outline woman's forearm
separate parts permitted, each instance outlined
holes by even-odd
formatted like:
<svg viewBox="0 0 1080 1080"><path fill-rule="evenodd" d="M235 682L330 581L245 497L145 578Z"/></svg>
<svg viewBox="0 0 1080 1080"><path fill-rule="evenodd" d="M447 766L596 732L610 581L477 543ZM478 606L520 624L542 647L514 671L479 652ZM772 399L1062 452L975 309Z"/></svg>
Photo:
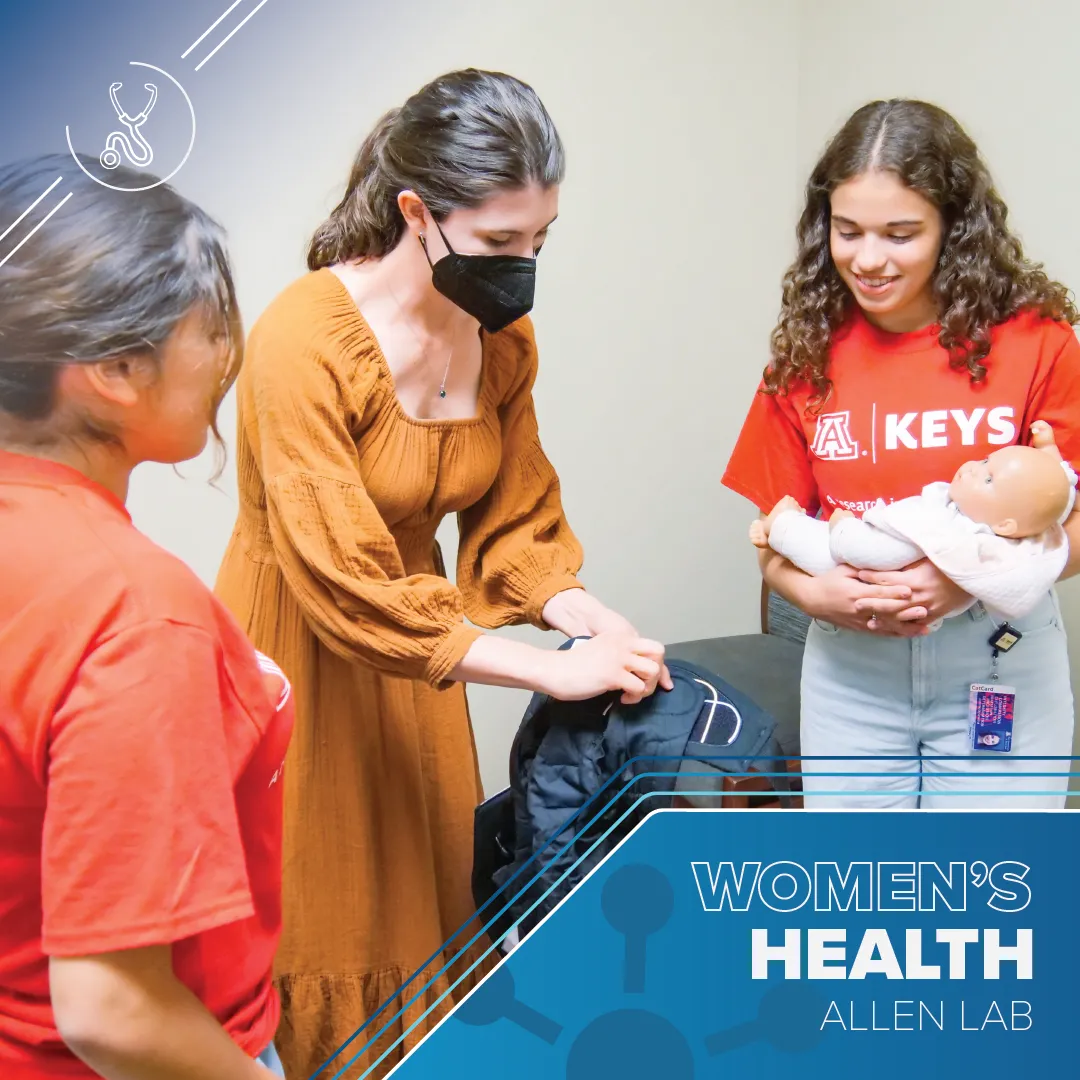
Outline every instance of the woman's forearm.
<svg viewBox="0 0 1080 1080"><path fill-rule="evenodd" d="M762 576L769 589L806 614L812 614L809 608L812 604L811 589L813 578L801 570L785 558L769 548L759 549L759 564Z"/></svg>
<svg viewBox="0 0 1080 1080"><path fill-rule="evenodd" d="M106 1080L200 1080L211 1076L218 1080L267 1080L270 1073L240 1049L201 1002L172 973L170 948L156 947L98 956L50 960L50 990L58 1031L73 1053Z"/></svg>
<svg viewBox="0 0 1080 1080"><path fill-rule="evenodd" d="M569 638L588 636L589 632L587 616L590 610L602 605L582 588L559 592L552 596L543 608L542 619L547 626Z"/></svg>
<svg viewBox="0 0 1080 1080"><path fill-rule="evenodd" d="M572 650L545 650L495 636L482 636L474 640L465 656L451 672L450 678L457 681L527 689L563 700L587 700L608 692L619 691L628 705L654 692L657 685L671 689L670 676L663 664L664 648L660 643L618 630L601 631Z"/></svg>
<svg viewBox="0 0 1080 1080"><path fill-rule="evenodd" d="M1071 514L1065 522L1063 527L1069 542L1069 553L1066 565L1058 580L1065 580L1080 573L1080 511Z"/></svg>
<svg viewBox="0 0 1080 1080"><path fill-rule="evenodd" d="M562 633L568 638L593 636L605 630L618 630L631 634L637 633L632 624L624 617L606 606L592 594L580 587L556 593L543 608L543 620L550 628Z"/></svg>
<svg viewBox="0 0 1080 1080"><path fill-rule="evenodd" d="M519 642L491 635L484 635L475 640L464 657L451 672L449 678L454 681L524 689L542 693L550 692L549 675L552 661L550 652Z"/></svg>

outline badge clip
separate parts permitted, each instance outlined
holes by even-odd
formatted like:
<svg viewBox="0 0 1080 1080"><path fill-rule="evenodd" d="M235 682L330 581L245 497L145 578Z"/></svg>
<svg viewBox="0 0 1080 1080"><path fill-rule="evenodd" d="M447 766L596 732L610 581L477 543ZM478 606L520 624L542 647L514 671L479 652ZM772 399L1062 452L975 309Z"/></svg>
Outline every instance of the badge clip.
<svg viewBox="0 0 1080 1080"><path fill-rule="evenodd" d="M1006 622L996 629L988 640L988 644L997 652L1007 652L1017 644L1022 638L1022 633Z"/></svg>

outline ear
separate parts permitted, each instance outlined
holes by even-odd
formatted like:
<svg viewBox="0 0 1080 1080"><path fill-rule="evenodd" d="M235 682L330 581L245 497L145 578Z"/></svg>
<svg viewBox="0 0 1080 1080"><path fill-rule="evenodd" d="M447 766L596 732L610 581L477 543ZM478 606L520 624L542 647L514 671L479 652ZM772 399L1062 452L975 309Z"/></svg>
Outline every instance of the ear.
<svg viewBox="0 0 1080 1080"><path fill-rule="evenodd" d="M1015 536L1018 530L1018 525L1015 519L1008 518L993 526L993 531L998 535L1006 538Z"/></svg>
<svg viewBox="0 0 1080 1080"><path fill-rule="evenodd" d="M424 235L432 225L432 220L421 198L414 191L406 189L400 192L397 197L397 205L405 221L407 228L416 236Z"/></svg>
<svg viewBox="0 0 1080 1080"><path fill-rule="evenodd" d="M142 392L156 378L156 367L148 356L131 355L90 364L78 365L76 370L82 374L89 388L108 402L124 407L133 407L139 402Z"/></svg>

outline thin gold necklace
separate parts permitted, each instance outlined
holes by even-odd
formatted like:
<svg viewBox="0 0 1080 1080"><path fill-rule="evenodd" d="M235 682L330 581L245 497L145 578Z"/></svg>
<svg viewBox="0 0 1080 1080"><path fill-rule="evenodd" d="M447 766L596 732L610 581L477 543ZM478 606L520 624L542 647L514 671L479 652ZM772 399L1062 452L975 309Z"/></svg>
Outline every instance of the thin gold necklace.
<svg viewBox="0 0 1080 1080"><path fill-rule="evenodd" d="M387 287L398 308L403 320L420 347L422 355L427 351L424 344L416 333L404 311L403 307L392 287L387 283ZM448 355L444 372L439 388L439 397L444 400L446 396L446 384L453 356L454 349L451 345ZM451 316L447 316L448 323Z"/></svg>

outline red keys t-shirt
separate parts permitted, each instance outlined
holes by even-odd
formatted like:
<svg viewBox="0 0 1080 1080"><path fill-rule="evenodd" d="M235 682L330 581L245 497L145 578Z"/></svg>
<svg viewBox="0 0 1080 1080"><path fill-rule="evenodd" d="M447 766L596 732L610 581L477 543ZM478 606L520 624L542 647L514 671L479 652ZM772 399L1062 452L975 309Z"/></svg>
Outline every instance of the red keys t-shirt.
<svg viewBox="0 0 1080 1080"><path fill-rule="evenodd" d="M0 1075L7 1080L95 1076L67 1050L56 1030L49 997L48 956L83 956L172 942L173 969L248 1054L258 1054L273 1038L280 1010L270 975L281 926L281 771L293 723L289 684L271 662L259 656L231 617L193 573L135 529L124 507L106 491L65 466L0 452L0 939Z"/></svg>
<svg viewBox="0 0 1080 1080"><path fill-rule="evenodd" d="M1040 419L1050 423L1064 458L1080 469L1080 343L1070 327L1026 312L993 329L986 379L973 385L967 371L950 368L948 354L937 342L937 326L906 334L885 334L858 314L834 337L828 369L835 391L818 416L806 413L811 388L798 382L786 396L756 394L722 481L766 513L785 495L793 495L810 514L821 508L827 517L837 507L861 513L881 498L888 502L918 494L927 483L950 480L962 462L982 458L1003 445L1030 442L1030 424Z"/></svg>

